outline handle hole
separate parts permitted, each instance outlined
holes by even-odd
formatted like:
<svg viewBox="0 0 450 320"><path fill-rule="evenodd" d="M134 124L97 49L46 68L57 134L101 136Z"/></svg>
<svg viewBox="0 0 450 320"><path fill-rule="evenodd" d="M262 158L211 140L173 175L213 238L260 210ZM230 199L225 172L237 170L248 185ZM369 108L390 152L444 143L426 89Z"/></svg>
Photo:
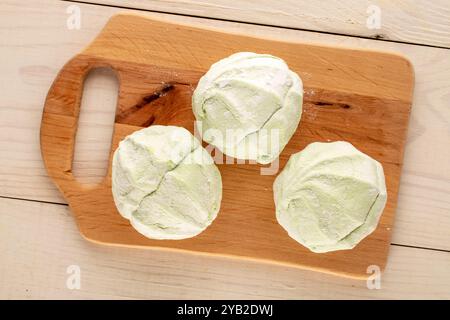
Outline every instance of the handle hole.
<svg viewBox="0 0 450 320"><path fill-rule="evenodd" d="M86 77L83 88L78 125L75 142L75 146L72 167L73 174L79 183L88 184L98 184L103 180L107 173L109 156L111 145L119 88L119 82L115 73L109 68L97 68L91 70Z"/></svg>

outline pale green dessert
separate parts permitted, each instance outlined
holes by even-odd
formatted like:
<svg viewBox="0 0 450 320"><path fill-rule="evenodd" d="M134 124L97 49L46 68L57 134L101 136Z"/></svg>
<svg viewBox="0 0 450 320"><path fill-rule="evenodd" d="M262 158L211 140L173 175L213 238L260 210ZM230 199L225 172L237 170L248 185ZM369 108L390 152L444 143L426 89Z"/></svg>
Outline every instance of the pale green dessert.
<svg viewBox="0 0 450 320"><path fill-rule="evenodd" d="M387 196L383 169L380 163L359 151L348 142L333 142L331 143L311 143L303 150L291 156L286 166L276 179L273 186L277 220L291 237L314 252L318 253L353 248L364 238L375 230L386 203Z"/></svg>
<svg viewBox="0 0 450 320"><path fill-rule="evenodd" d="M113 156L112 169L112 190L114 201L119 212L123 217L130 220L132 226L139 232L148 238L157 239L182 239L195 236L207 228L216 217L220 207L222 192L222 186L220 173L209 154L189 131L181 127L155 125L135 132L121 141Z"/></svg>
<svg viewBox="0 0 450 320"><path fill-rule="evenodd" d="M302 81L297 74L290 70L282 59L266 54L259 54L248 52L240 52L232 55L213 64L207 73L201 78L192 98L193 111L196 119L202 123L202 136L205 141L215 146L226 155L240 159L254 160L265 165L277 158L296 130L300 120L302 111L303 89Z"/></svg>

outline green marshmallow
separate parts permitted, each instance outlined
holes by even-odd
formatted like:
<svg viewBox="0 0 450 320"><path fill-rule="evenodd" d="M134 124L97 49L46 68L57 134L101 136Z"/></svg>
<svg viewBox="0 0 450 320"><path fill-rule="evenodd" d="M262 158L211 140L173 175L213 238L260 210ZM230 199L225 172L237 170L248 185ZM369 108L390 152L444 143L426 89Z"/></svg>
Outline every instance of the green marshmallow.
<svg viewBox="0 0 450 320"><path fill-rule="evenodd" d="M353 248L364 238L375 230L386 203L387 196L383 169L380 163L356 149L349 143L340 141L329 143L311 143L303 150L291 156L283 171L279 174L274 183L274 196L277 220L292 238L314 252L319 253Z"/></svg>
<svg viewBox="0 0 450 320"><path fill-rule="evenodd" d="M193 237L208 227L216 217L219 210L222 196L222 185L220 173L209 153L204 149L196 138L186 129L180 127L155 125L135 132L121 141L113 156L112 173L112 190L114 201L119 212L125 218L130 220L132 226L139 232L148 238L157 239L181 239Z"/></svg>
<svg viewBox="0 0 450 320"><path fill-rule="evenodd" d="M200 80L192 98L192 108L197 121L202 121L202 139L215 146L223 153L234 158L254 160L262 164L267 164L277 158L296 130L300 120L302 111L303 87L302 82L298 75L290 70L283 60L272 55L247 52L241 52L232 55L213 64L209 70Z"/></svg>

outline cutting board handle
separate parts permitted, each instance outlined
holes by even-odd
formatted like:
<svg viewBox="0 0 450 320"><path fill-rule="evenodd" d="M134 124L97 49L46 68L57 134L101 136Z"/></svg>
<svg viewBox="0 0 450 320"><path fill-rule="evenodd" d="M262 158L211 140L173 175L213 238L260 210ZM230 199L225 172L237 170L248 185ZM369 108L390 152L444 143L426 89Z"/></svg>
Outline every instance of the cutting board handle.
<svg viewBox="0 0 450 320"><path fill-rule="evenodd" d="M59 72L48 93L45 103L41 124L40 139L42 156L49 174L64 195L76 193L90 187L90 186L78 183L72 172L72 165L73 161L75 140L78 124L81 100L83 92L84 81L89 73L92 69L107 67L114 70L111 63L104 59L84 54L80 54L71 59ZM119 77L118 72L116 72L118 79Z"/></svg>

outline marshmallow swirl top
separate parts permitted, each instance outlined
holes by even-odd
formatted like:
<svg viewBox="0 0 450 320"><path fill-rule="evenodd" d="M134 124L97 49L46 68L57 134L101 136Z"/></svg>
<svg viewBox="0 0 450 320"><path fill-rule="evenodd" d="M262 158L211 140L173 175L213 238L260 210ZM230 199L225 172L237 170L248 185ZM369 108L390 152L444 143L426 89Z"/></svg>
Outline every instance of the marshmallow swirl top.
<svg viewBox="0 0 450 320"><path fill-rule="evenodd" d="M271 55L246 52L240 52L232 55L213 64L205 75L201 78L193 95L192 103L194 115L202 124L203 139L216 147L226 155L241 159L250 159L264 164L272 162L279 155L294 133L300 121L302 109L303 87L302 82L298 75L289 69L286 63L281 59Z"/></svg>
<svg viewBox="0 0 450 320"><path fill-rule="evenodd" d="M278 221L291 237L314 252L326 252L353 248L365 237L375 230L386 203L387 196L383 169L380 163L354 148L349 142L334 142L332 143L312 143L303 150L291 156L285 167L274 182L274 195L276 207L276 216Z"/></svg>
<svg viewBox="0 0 450 320"><path fill-rule="evenodd" d="M135 132L121 141L113 156L112 173L112 192L117 209L122 216L128 219L136 230L148 238L159 239L182 239L192 237L203 231L215 218L219 210L222 194L221 176L210 155L190 132L180 127L154 125Z"/></svg>

